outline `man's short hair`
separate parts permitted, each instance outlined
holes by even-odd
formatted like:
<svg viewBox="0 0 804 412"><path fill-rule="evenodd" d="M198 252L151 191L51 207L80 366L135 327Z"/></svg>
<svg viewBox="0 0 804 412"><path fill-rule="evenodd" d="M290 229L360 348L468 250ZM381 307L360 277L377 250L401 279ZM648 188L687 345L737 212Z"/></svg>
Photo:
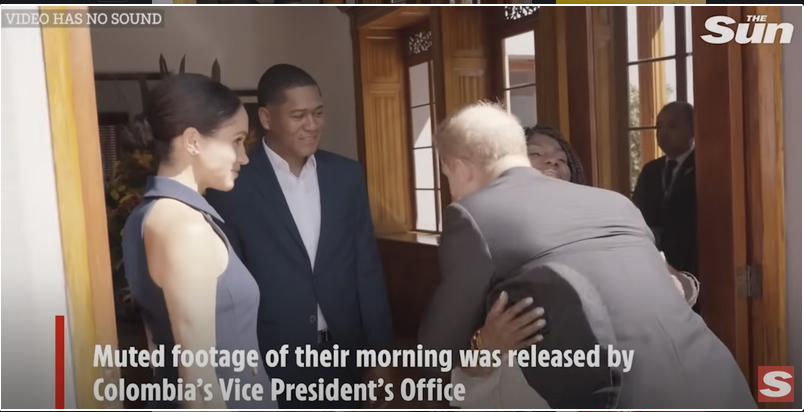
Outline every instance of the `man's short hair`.
<svg viewBox="0 0 804 412"><path fill-rule="evenodd" d="M676 101L666 104L660 111L660 113L667 110L677 110L688 123L689 127L694 127L694 109L693 105L688 102L680 101Z"/></svg>
<svg viewBox="0 0 804 412"><path fill-rule="evenodd" d="M458 158L466 160L484 168L492 167L500 159L510 156L520 156L527 157L527 146L523 128L517 118L506 110L499 104L487 102L481 102L461 109L439 125L435 139L437 147L441 156L447 158Z"/></svg>
<svg viewBox="0 0 804 412"><path fill-rule="evenodd" d="M319 86L314 78L304 70L296 66L288 64L277 64L266 70L259 81L257 93L258 97L258 104L262 107L275 104L281 104L284 100L284 92L289 89L308 86Z"/></svg>

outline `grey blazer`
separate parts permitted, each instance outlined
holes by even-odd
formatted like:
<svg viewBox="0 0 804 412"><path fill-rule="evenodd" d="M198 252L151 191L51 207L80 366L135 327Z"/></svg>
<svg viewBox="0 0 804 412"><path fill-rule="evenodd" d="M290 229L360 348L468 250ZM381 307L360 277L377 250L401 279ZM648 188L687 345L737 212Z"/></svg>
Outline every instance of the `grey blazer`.
<svg viewBox="0 0 804 412"><path fill-rule="evenodd" d="M419 341L427 347L455 350L469 349L473 331L482 326L488 309L501 291L507 291L513 302L529 296L534 298L534 306L544 307L547 328L537 350L591 350L600 345L600 367L535 366L521 369L529 384L555 409L720 409L757 408L749 387L731 353L678 293L653 242L653 235L638 210L630 200L616 192L574 184L547 177L527 166L509 169L489 185L446 208L440 248L441 280L421 325ZM608 344L619 350L634 350L631 369L608 365Z"/></svg>

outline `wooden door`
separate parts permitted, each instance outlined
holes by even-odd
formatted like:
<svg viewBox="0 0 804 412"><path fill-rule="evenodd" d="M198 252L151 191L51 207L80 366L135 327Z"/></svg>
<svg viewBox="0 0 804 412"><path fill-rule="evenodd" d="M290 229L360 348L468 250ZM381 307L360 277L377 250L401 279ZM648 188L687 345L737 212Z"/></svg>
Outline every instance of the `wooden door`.
<svg viewBox="0 0 804 412"><path fill-rule="evenodd" d="M118 343L113 294L99 134L90 33L88 27L50 27L42 30L42 45L48 91L49 111L53 140L53 160L55 168L64 264L69 307L68 321L71 344L77 407L81 409L122 408L122 402L114 401L101 402L93 396L93 385L100 377L109 382L116 381L121 374L117 367L93 368L94 345L110 345L116 349ZM65 11L64 7L43 7L42 11Z"/></svg>
<svg viewBox="0 0 804 412"><path fill-rule="evenodd" d="M747 14L767 14L769 21L779 21L780 7L709 6L692 8L693 54L693 83L696 112L695 126L700 260L699 273L702 283L703 316L707 323L731 350L757 396L757 366L776 366L786 364L786 348L784 271L783 188L781 141L781 54L779 45L740 45L733 42L721 45L707 44L700 37L706 33L705 22L711 16L726 15L743 22Z"/></svg>
<svg viewBox="0 0 804 412"><path fill-rule="evenodd" d="M747 209L747 250L748 270L741 273L744 277L743 288L749 300L750 332L750 359L753 389L756 396L758 380L756 375L758 366L779 366L788 364L787 350L785 266L784 200L781 61L781 44L751 44L742 46L743 95ZM743 6L742 17L749 15L767 15L767 22L781 22L781 8L777 6ZM760 405L769 408L787 408L785 404L768 404Z"/></svg>

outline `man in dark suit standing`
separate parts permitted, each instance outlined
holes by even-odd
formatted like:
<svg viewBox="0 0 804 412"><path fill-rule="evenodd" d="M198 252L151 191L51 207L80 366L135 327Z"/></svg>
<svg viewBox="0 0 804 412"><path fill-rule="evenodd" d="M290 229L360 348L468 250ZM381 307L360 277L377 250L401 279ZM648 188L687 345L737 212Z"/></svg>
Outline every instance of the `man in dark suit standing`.
<svg viewBox="0 0 804 412"><path fill-rule="evenodd" d="M669 265L678 270L692 273L700 278L697 272L698 260L697 211L694 132L694 111L691 104L684 102L672 102L662 108L657 117L657 142L665 155L646 164L640 174L633 195L633 201L640 210L646 222L655 235L657 247L664 252ZM696 312L700 312L700 302L693 307Z"/></svg>
<svg viewBox="0 0 804 412"><path fill-rule="evenodd" d="M358 162L317 148L324 125L324 108L319 86L309 74L296 66L280 64L267 69L258 85L259 117L265 133L263 140L249 155L249 163L242 168L234 189L229 192L209 192L206 197L226 222L225 229L234 248L259 285L261 295L258 334L261 351L276 350L286 344L290 345L291 355L285 368L268 368L270 375L287 383L306 384L317 383L320 378L348 383L360 381L360 373L354 368L296 368L294 350L299 346L312 345L313 349L329 348L336 344L342 349L379 349L392 345L393 337L387 294L370 214L364 172ZM289 402L282 393L278 400L281 408L301 409L318 408L350 409L359 408L359 402L304 401L293 396Z"/></svg>
<svg viewBox="0 0 804 412"><path fill-rule="evenodd" d="M439 254L442 277L421 326L419 340L425 347L458 351L484 341L482 325L489 307L504 290L513 302L532 297L532 306L543 308L546 324L537 359L532 359L521 369L530 386L554 409L680 409L757 408L748 385L730 351L689 307L673 284L667 268L653 242L653 235L631 200L613 191L575 184L545 176L530 166L523 130L515 117L496 105L481 104L461 110L440 125L435 139L454 202L445 211ZM577 361L598 345L601 362L596 366ZM611 365L606 361L615 350L621 361ZM622 360L632 355L630 364ZM483 375L485 369L471 371ZM555 352L560 354L556 365Z"/></svg>

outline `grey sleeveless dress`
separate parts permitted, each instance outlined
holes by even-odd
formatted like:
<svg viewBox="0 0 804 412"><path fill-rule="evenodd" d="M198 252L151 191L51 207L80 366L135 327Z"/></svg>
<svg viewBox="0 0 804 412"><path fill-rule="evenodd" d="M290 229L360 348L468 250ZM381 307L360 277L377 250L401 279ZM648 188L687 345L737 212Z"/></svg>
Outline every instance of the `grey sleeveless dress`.
<svg viewBox="0 0 804 412"><path fill-rule="evenodd" d="M173 366L171 350L175 346L168 312L162 290L153 281L149 273L144 243L144 223L155 202L161 198L171 198L182 202L199 211L225 242L229 251L229 263L217 281L216 312L216 349L259 351L257 335L257 317L260 294L257 283L235 253L220 227L223 221L219 215L198 192L172 179L157 176L149 178L143 201L133 210L124 227L122 244L123 248L125 273L133 298L141 312L146 326L151 333L154 343L165 347L165 367L155 369L154 382L162 385L165 378L174 385L179 377L178 368ZM226 380L238 378L240 385L260 383L263 387L262 400L245 401L243 397L235 398L233 389L226 403L228 409L277 409L277 403L271 400L270 379L259 356L259 367L253 368L247 365L240 373L232 367L217 367L217 378ZM153 399L147 407L156 409L181 408L181 402L174 399ZM204 395L203 389L196 387L196 399L202 399Z"/></svg>

